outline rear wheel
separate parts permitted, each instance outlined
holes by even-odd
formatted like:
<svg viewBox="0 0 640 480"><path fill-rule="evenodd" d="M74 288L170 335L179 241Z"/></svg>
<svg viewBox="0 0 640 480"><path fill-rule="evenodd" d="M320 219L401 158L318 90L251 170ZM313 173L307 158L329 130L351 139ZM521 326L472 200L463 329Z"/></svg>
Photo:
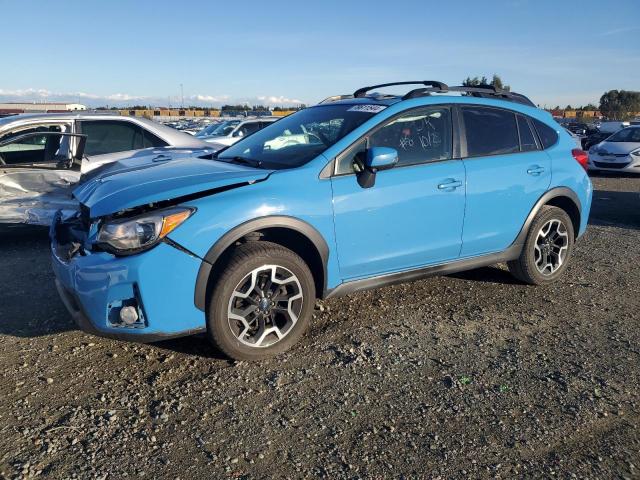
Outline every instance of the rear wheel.
<svg viewBox="0 0 640 480"><path fill-rule="evenodd" d="M550 283L558 279L566 269L573 250L574 242L574 233L572 221L566 212L558 207L544 206L536 216L529 230L524 247L519 258L508 263L509 270L517 279L530 284L541 284Z"/></svg>
<svg viewBox="0 0 640 480"><path fill-rule="evenodd" d="M251 241L236 248L221 272L212 293L208 311L208 333L213 343L229 357L239 360L257 360L273 356L288 349L302 336L309 324L315 301L315 289L313 277L306 263L294 252L277 244L263 241Z"/></svg>

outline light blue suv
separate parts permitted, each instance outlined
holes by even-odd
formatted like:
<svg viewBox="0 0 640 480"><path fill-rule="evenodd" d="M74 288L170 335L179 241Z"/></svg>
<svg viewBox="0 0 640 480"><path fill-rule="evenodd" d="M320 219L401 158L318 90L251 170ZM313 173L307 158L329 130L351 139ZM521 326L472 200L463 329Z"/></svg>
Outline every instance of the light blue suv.
<svg viewBox="0 0 640 480"><path fill-rule="evenodd" d="M152 163L101 175L73 191L81 206L77 216L63 219L58 215L51 228L52 258L60 296L81 328L105 336L142 341L149 341L206 331L215 345L232 358L247 360L264 358L286 350L301 337L309 325L316 298L330 298L365 289L504 262L519 280L533 285L556 281L566 269L576 240L585 232L593 190L585 170L587 155L576 148L570 136L544 111L537 109L525 96L488 87L450 87L438 81L380 84L358 90L352 95L334 97L277 121L207 159L196 158ZM368 93L379 88L407 84L420 85L402 96Z"/></svg>

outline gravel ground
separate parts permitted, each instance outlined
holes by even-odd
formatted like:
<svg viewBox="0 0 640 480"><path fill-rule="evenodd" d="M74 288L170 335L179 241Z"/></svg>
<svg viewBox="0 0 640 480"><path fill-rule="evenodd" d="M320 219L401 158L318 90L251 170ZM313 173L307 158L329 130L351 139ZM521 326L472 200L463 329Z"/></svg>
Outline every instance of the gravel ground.
<svg viewBox="0 0 640 480"><path fill-rule="evenodd" d="M564 281L545 288L517 284L501 266L367 292L318 304L311 331L295 349L274 360L260 363L233 363L223 358L200 336L142 346L94 337L75 330L54 289L45 232L24 228L6 228L1 233L0 312L0 478L264 478L303 477L352 478L512 478L517 477L640 478L640 267L640 177L595 176L596 192L589 230L578 246Z"/></svg>

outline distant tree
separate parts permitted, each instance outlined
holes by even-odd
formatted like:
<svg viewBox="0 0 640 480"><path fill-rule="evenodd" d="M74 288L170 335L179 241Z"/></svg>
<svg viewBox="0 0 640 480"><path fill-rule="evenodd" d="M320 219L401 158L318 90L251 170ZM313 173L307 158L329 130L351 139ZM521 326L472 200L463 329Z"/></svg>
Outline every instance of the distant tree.
<svg viewBox="0 0 640 480"><path fill-rule="evenodd" d="M572 106L571 105L567 105L564 110L574 110Z"/></svg>
<svg viewBox="0 0 640 480"><path fill-rule="evenodd" d="M500 77L496 74L494 74L492 78L491 85L495 87L496 88L508 91L512 88L508 85L503 84L501 77Z"/></svg>
<svg viewBox="0 0 640 480"><path fill-rule="evenodd" d="M608 120L627 120L633 118L640 110L640 92L620 90L611 90L603 94L600 99L600 111Z"/></svg>
<svg viewBox="0 0 640 480"><path fill-rule="evenodd" d="M481 86L493 86L496 88L505 90L510 91L510 86L504 84L500 76L496 74L494 74L490 83L486 76L478 77L479 76L471 77L467 77L462 83L463 86L468 86L472 87Z"/></svg>
<svg viewBox="0 0 640 480"><path fill-rule="evenodd" d="M487 85L489 84L487 79L484 75L480 78L476 76L472 78L468 77L463 81L462 85L464 86L468 86L472 87L477 86Z"/></svg>
<svg viewBox="0 0 640 480"><path fill-rule="evenodd" d="M223 105L221 108L222 111L247 111L251 109L248 105L244 104L240 105Z"/></svg>

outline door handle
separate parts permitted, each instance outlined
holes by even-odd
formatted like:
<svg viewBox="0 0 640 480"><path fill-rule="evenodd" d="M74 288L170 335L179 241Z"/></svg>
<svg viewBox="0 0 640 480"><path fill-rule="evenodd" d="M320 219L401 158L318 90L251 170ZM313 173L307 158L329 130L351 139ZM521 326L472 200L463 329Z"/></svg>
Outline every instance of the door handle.
<svg viewBox="0 0 640 480"><path fill-rule="evenodd" d="M457 188L462 186L462 182L454 179L447 179L442 183L438 184L437 188L440 190L447 190L447 191L456 189Z"/></svg>
<svg viewBox="0 0 640 480"><path fill-rule="evenodd" d="M527 174L535 176L537 176L541 174L545 171L545 168L538 165L535 165L527 169Z"/></svg>

